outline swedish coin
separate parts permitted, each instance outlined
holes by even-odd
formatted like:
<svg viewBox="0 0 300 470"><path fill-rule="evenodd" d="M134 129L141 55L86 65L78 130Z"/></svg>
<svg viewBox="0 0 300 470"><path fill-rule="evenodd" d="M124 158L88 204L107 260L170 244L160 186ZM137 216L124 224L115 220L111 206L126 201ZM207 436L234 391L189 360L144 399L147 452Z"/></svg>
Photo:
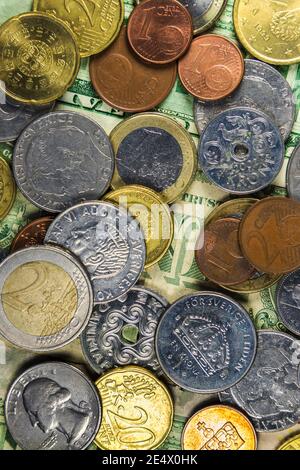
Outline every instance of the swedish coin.
<svg viewBox="0 0 300 470"><path fill-rule="evenodd" d="M300 143L294 150L292 155L290 158L287 170L287 177L286 175L287 183L288 193L290 197L296 200L300 201Z"/></svg>
<svg viewBox="0 0 300 470"><path fill-rule="evenodd" d="M276 295L276 299L277 311L280 319L287 329L294 333L296 335L300 336L300 271L298 270L284 276L280 282L277 287Z"/></svg>

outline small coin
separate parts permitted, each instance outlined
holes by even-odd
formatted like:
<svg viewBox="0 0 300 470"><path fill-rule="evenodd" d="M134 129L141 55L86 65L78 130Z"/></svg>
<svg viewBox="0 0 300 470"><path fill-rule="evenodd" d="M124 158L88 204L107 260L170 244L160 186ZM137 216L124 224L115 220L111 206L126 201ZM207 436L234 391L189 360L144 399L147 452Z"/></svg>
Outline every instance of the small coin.
<svg viewBox="0 0 300 470"><path fill-rule="evenodd" d="M256 350L256 333L252 322L248 314L243 307L229 297L213 292L201 292L181 298L170 307L163 316L158 326L156 336L156 350L159 362L166 375L176 384L184 389L198 393L211 393L227 389L229 384L235 384L247 373L253 361Z"/></svg>
<svg viewBox="0 0 300 470"><path fill-rule="evenodd" d="M9 166L7 162L2 158L0 158L0 220L4 219L11 209L13 205L16 195L16 188L13 176Z"/></svg>
<svg viewBox="0 0 300 470"><path fill-rule="evenodd" d="M300 270L291 273L283 277L277 287L276 296L276 300L277 312L280 319L286 328L295 334L295 335L300 336Z"/></svg>
<svg viewBox="0 0 300 470"><path fill-rule="evenodd" d="M207 101L222 99L234 92L241 82L243 77L245 68L243 56L238 48L235 44L225 37L213 34L208 34L197 37L193 40L190 48L186 55L179 61L178 70L181 82L188 92L200 100Z"/></svg>
<svg viewBox="0 0 300 470"><path fill-rule="evenodd" d="M80 263L72 256L63 250L53 247L30 247L12 254L3 261L0 266L0 332L4 338L20 348L36 351L50 351L64 346L79 336L81 332L87 323L92 311L92 290L87 276Z"/></svg>
<svg viewBox="0 0 300 470"><path fill-rule="evenodd" d="M35 205L49 212L60 212L69 207L84 200L92 200L100 198L108 189L114 171L114 158L112 146L106 133L98 123L81 114L68 111L56 111L40 117L28 126L20 136L14 150L13 165L16 182L22 193Z"/></svg>
<svg viewBox="0 0 300 470"><path fill-rule="evenodd" d="M210 29L213 25L219 18L224 10L227 0L179 0L188 10L192 17L194 34L195 35L202 33L208 29Z"/></svg>
<svg viewBox="0 0 300 470"><path fill-rule="evenodd" d="M10 97L25 104L39 105L48 104L61 97L74 80L79 69L80 61L79 53L74 36L66 24L60 20L43 13L25 13L10 19L0 27L0 53L3 65L0 70L0 79L5 85L5 93Z"/></svg>
<svg viewBox="0 0 300 470"><path fill-rule="evenodd" d="M23 450L78 450L85 449L93 440L99 428L101 415L101 406L97 391L88 378L78 369L68 364L61 362L46 362L29 368L18 377L8 391L5 404L5 414L7 426L14 440Z"/></svg>
<svg viewBox="0 0 300 470"><path fill-rule="evenodd" d="M175 61L185 53L191 43L193 31L192 19L187 9L177 0L144 0L135 7L129 18L127 31L129 43L134 51L139 57L147 62L158 64L166 64Z"/></svg>
<svg viewBox="0 0 300 470"><path fill-rule="evenodd" d="M173 420L173 403L169 392L163 383L158 380L154 375L142 367L128 366L117 368L105 374L95 383L100 395L102 406L102 420L100 429L95 439L95 443L103 450L150 450L159 447L169 434Z"/></svg>
<svg viewBox="0 0 300 470"><path fill-rule="evenodd" d="M61 214L53 221L46 234L45 243L55 244L67 249L78 257L87 270L92 284L95 303L102 303L111 302L127 292L138 280L144 267L146 252L143 234L137 221L124 209L107 202L95 202L82 203L72 207Z"/></svg>
<svg viewBox="0 0 300 470"><path fill-rule="evenodd" d="M299 185L300 177L300 143L294 150L290 158L287 170L287 174L286 176L288 193L290 197L300 202L300 183Z"/></svg>
<svg viewBox="0 0 300 470"><path fill-rule="evenodd" d="M223 100L212 102L206 102L195 99L194 108L195 123L201 136L207 124L219 114L227 109L242 106L258 109L268 115L279 128L282 136L283 140L287 140L294 124L296 116L296 104L291 87L282 74L273 67L269 65L259 61L251 59L245 59L245 74L241 84L233 94Z"/></svg>
<svg viewBox="0 0 300 470"><path fill-rule="evenodd" d="M300 268L300 203L291 199L282 197L268 197L254 204L247 212L241 222L240 231L240 244L245 257L260 271L268 273L284 274Z"/></svg>
<svg viewBox="0 0 300 470"><path fill-rule="evenodd" d="M214 450L221 451L228 450L232 451L239 450L256 450L257 444L257 440L255 431L250 421L245 415L231 407L220 405L214 405L202 409L198 411L190 418L186 424L182 434L182 450Z"/></svg>
<svg viewBox="0 0 300 470"><path fill-rule="evenodd" d="M297 451L299 451L300 449L300 436L299 434L290 438L284 442L279 446L277 450Z"/></svg>
<svg viewBox="0 0 300 470"><path fill-rule="evenodd" d="M276 125L263 112L249 108L239 107L230 109L219 114L215 119L210 122L204 131L198 150L198 158L199 164L206 176L217 186L229 193L242 195L254 193L268 186L278 174L284 161L284 145L279 131Z"/></svg>
<svg viewBox="0 0 300 470"><path fill-rule="evenodd" d="M50 216L47 216L34 220L24 227L16 236L12 244L11 248L11 252L14 252L24 248L26 248L43 244L46 233L54 218Z"/></svg>
<svg viewBox="0 0 300 470"><path fill-rule="evenodd" d="M186 190L192 182L197 168L196 149L193 140L187 131L174 120L159 113L143 113L128 118L114 128L110 136L116 157L116 165L112 183L112 188L117 189L122 186L136 184L148 187L158 192L166 203L171 203L178 199Z"/></svg>

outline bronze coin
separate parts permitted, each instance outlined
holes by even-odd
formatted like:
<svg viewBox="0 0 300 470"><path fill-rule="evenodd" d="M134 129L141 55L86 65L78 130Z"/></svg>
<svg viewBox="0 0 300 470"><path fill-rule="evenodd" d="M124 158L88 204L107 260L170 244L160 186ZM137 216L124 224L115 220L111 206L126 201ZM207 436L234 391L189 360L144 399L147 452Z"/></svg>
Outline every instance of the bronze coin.
<svg viewBox="0 0 300 470"><path fill-rule="evenodd" d="M46 233L50 225L55 217L47 216L35 220L30 223L21 230L16 236L12 244L11 248L11 252L14 252L29 247L43 244Z"/></svg>
<svg viewBox="0 0 300 470"><path fill-rule="evenodd" d="M179 62L178 69L180 80L187 91L194 96L203 101L209 101L223 99L232 93L240 84L244 75L245 65L243 57L238 47L231 41L225 37L213 34L207 34L194 39L188 52Z"/></svg>
<svg viewBox="0 0 300 470"><path fill-rule="evenodd" d="M193 26L192 19L187 9L178 0L145 0L135 7L129 18L128 25L128 37L130 45L139 57L148 62L156 64L166 64L175 61L185 53L191 42L193 35Z"/></svg>
<svg viewBox="0 0 300 470"><path fill-rule="evenodd" d="M129 45L127 37L126 25L121 30L120 34L116 41L104 52L92 58L90 64L90 73L92 82L96 91L103 100L111 106L120 110L127 112L141 112L149 110L153 108L163 101L169 94L176 80L177 68L177 63L160 66L144 63L134 54Z"/></svg>
<svg viewBox="0 0 300 470"><path fill-rule="evenodd" d="M254 204L246 213L241 222L239 234L240 245L245 257L260 271L267 273L282 274L290 272L300 267L300 203L292 199L281 197L269 197Z"/></svg>
<svg viewBox="0 0 300 470"><path fill-rule="evenodd" d="M200 235L198 241L195 255L198 266L201 272L209 279L217 284L228 285L234 285L244 282L250 278L254 271L254 267L250 265L243 255L239 243L238 237L240 220L236 218L229 217L216 220L208 225Z"/></svg>

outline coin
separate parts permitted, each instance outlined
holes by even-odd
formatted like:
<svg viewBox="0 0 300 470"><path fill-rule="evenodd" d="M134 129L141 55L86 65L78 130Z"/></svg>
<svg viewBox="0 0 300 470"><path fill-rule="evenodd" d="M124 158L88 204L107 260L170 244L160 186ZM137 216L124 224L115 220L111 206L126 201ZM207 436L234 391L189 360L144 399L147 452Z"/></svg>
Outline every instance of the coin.
<svg viewBox="0 0 300 470"><path fill-rule="evenodd" d="M88 324L81 336L81 343L84 354L91 367L100 374L116 366L137 365L149 368L154 372L158 373L160 369L154 346L154 338L158 322L168 305L165 299L151 290L137 286L132 289L115 301L106 304L96 305Z"/></svg>
<svg viewBox="0 0 300 470"><path fill-rule="evenodd" d="M35 205L49 212L60 212L69 207L84 200L92 200L100 198L108 189L114 171L114 158L112 146L107 135L99 124L82 114L68 111L57 111L43 116L31 123L23 132L18 140L14 150L13 165L16 182L22 193Z"/></svg>
<svg viewBox="0 0 300 470"><path fill-rule="evenodd" d="M190 48L186 55L179 61L178 68L179 76L183 86L192 95L204 101L218 100L224 98L234 92L240 84L244 74L244 59L239 49L235 44L225 37L214 34L208 34L197 37L193 40Z"/></svg>
<svg viewBox="0 0 300 470"><path fill-rule="evenodd" d="M289 164L288 164L286 177L287 181L287 187L289 196L295 200L300 201L300 147L300 143L294 150L289 160Z"/></svg>
<svg viewBox="0 0 300 470"><path fill-rule="evenodd" d="M223 390L236 383L247 373L254 359L256 348L256 333L252 322L248 314L243 307L229 297L213 292L203 292L183 297L170 306L163 316L158 326L156 334L156 350L158 359L165 374L176 384L182 388L197 393L211 393Z"/></svg>
<svg viewBox="0 0 300 470"><path fill-rule="evenodd" d="M82 203L72 207L61 214L53 221L46 234L45 243L55 244L67 249L78 257L87 270L92 284L94 295L94 302L99 303L111 302L127 292L138 280L144 267L146 249L143 236L138 223L126 210L107 202L94 202Z"/></svg>
<svg viewBox="0 0 300 470"><path fill-rule="evenodd" d="M4 219L11 209L15 199L16 195L16 188L13 176L9 166L7 162L2 158L0 158L0 220Z"/></svg>
<svg viewBox="0 0 300 470"><path fill-rule="evenodd" d="M299 422L300 412L299 356L300 342L287 334L282 332L262 330L258 332L258 344L257 353L253 365L245 377L235 386L224 392L220 393L220 398L223 403L233 404L246 412L257 431L261 432L280 431L288 428Z"/></svg>
<svg viewBox="0 0 300 470"><path fill-rule="evenodd" d="M198 158L199 164L205 175L217 186L227 192L240 195L254 193L268 186L278 174L283 164L285 150L278 127L263 112L249 108L239 107L230 109L221 113L209 123L202 135L198 150Z"/></svg>
<svg viewBox="0 0 300 470"><path fill-rule="evenodd" d="M214 405L202 409L198 411L189 419L184 428L182 435L182 448L185 450L215 450L219 451L230 450L256 450L257 442L255 431L251 423L245 415L231 407L220 405Z"/></svg>
<svg viewBox="0 0 300 470"><path fill-rule="evenodd" d="M0 332L4 338L20 348L36 351L50 351L64 346L79 336L81 332L87 323L92 311L92 290L87 276L81 265L74 257L60 249L53 247L30 247L9 255L0 265Z"/></svg>
<svg viewBox="0 0 300 470"><path fill-rule="evenodd" d="M104 101L113 107L126 112L137 112L146 111L153 108L163 101L169 94L176 80L177 67L176 63L163 66L159 66L143 63L132 51L128 43L126 26L124 26L115 42L103 53L92 58L90 64L90 73L92 82L96 91Z"/></svg>
<svg viewBox="0 0 300 470"><path fill-rule="evenodd" d="M124 7L123 0L93 0L89 1L83 0L66 0L59 2L56 0L34 0L34 10L42 11L61 19L72 29L77 41L81 57L87 57L100 52L106 48L114 41L118 34L122 25L124 17Z"/></svg>
<svg viewBox="0 0 300 470"><path fill-rule="evenodd" d="M191 16L185 7L178 0L145 0L135 7L129 18L127 31L129 43L134 51L139 57L147 62L158 64L164 64L176 61L180 57L185 53L191 43L193 32L193 28Z"/></svg>
<svg viewBox="0 0 300 470"><path fill-rule="evenodd" d="M61 97L74 80L79 69L80 61L79 53L74 36L65 23L46 14L40 13L25 13L10 19L0 26L0 53L3 65L0 71L0 79L5 85L5 93L10 97L25 104L39 105L48 104Z"/></svg>
<svg viewBox="0 0 300 470"><path fill-rule="evenodd" d="M280 130L283 140L287 140L294 124L296 116L296 105L291 87L282 74L273 67L269 65L259 61L251 59L245 59L245 75L240 85L234 93L223 100L212 102L206 102L195 99L194 106L194 110L195 122L200 135L212 119L222 112L230 108L244 106L256 109L262 111L270 117Z"/></svg>
<svg viewBox="0 0 300 470"><path fill-rule="evenodd" d="M299 0L268 1L263 3L261 0L251 0L251 2L240 0L235 0L233 17L236 33L241 43L255 58L274 65L287 65L300 62L300 57L299 44L300 34L299 21L300 17L299 6Z"/></svg>
<svg viewBox="0 0 300 470"><path fill-rule="evenodd" d="M53 217L49 216L47 216L34 220L24 227L16 236L13 242L12 241L11 252L19 251L18 250L32 246L42 245L48 228L53 221Z"/></svg>
<svg viewBox="0 0 300 470"><path fill-rule="evenodd" d="M300 450L300 436L299 434L290 438L280 445L277 450L281 450L294 451Z"/></svg>
<svg viewBox="0 0 300 470"><path fill-rule="evenodd" d="M173 238L174 230L174 225L172 216L169 207L162 201L160 196L154 191L146 187L135 185L130 186L124 186L107 194L103 199L122 206L128 210L138 221L144 233L146 246L146 257L145 270L156 263L165 255L169 248Z"/></svg>
<svg viewBox="0 0 300 470"><path fill-rule="evenodd" d="M290 272L300 267L300 235L299 231L300 217L300 204L292 199L281 197L268 197L254 204L247 212L241 222L240 231L240 242L242 250L245 256L258 270L268 273L282 274Z"/></svg>
<svg viewBox="0 0 300 470"><path fill-rule="evenodd" d="M276 294L276 300L277 312L280 319L286 328L295 334L295 335L300 336L300 271L298 270L284 276L280 282L277 287Z"/></svg>
<svg viewBox="0 0 300 470"><path fill-rule="evenodd" d="M194 34L195 35L202 33L208 29L210 29L213 25L219 18L224 10L226 4L226 0L179 0L188 10L192 17Z"/></svg>
<svg viewBox="0 0 300 470"><path fill-rule="evenodd" d="M186 190L192 182L197 169L196 150L194 142L188 132L173 119L158 113L142 113L126 119L114 128L110 136L116 157L116 165L112 183L113 189L118 189L122 186L136 184L142 185L150 188L161 194L164 202L171 203L178 199Z"/></svg>
<svg viewBox="0 0 300 470"><path fill-rule="evenodd" d="M170 431L173 419L173 405L171 397L165 385L161 382L152 373L141 367L128 366L117 368L101 376L95 384L100 394L102 406L102 420L100 429L95 439L95 443L103 450L148 450L157 448L163 443Z"/></svg>
<svg viewBox="0 0 300 470"><path fill-rule="evenodd" d="M88 378L78 369L63 362L44 362L28 369L19 376L11 386L6 397L5 410L6 424L14 440L22 449L31 450L78 450L85 449L93 440L99 428L101 415L101 406L97 391Z"/></svg>

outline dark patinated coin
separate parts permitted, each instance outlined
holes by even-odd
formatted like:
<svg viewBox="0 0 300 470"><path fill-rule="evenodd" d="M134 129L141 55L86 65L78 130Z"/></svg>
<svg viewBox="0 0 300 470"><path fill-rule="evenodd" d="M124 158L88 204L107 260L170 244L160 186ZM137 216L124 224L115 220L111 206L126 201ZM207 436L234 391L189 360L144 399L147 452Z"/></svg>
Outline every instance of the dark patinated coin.
<svg viewBox="0 0 300 470"><path fill-rule="evenodd" d="M289 161L286 178L287 180L287 187L289 196L295 200L300 201L300 143L295 149Z"/></svg>
<svg viewBox="0 0 300 470"><path fill-rule="evenodd" d="M296 335L300 336L300 270L291 273L284 276L278 285L276 293L277 311L280 319L287 329L294 333Z"/></svg>

